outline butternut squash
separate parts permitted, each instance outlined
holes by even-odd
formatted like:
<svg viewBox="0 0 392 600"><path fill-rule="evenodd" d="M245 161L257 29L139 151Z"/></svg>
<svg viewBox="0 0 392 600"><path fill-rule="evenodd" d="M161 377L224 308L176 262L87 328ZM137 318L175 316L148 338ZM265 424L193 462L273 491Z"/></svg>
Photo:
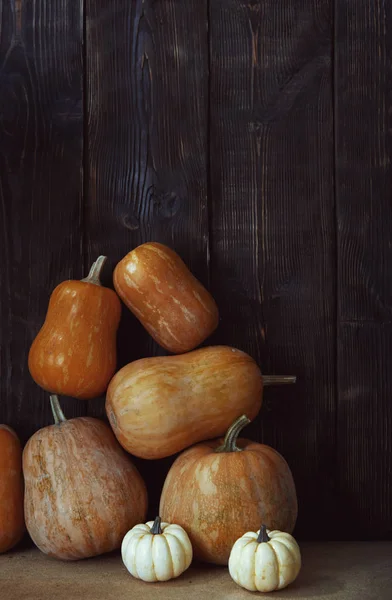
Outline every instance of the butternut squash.
<svg viewBox="0 0 392 600"><path fill-rule="evenodd" d="M116 291L125 304L135 315L157 343L170 352L177 354L187 352L199 346L217 327L219 318L218 308L211 295L189 270L176 252L161 243L149 242L139 246L125 256L115 268L113 280Z"/></svg>
<svg viewBox="0 0 392 600"><path fill-rule="evenodd" d="M44 389L52 393L70 396L81 399L90 399L102 395L106 390L108 384L116 369L116 336L121 314L121 303L115 292L100 285L99 275L107 257L100 256L92 266L88 277L80 281L71 280L60 283L51 294L45 322L33 342L29 352L28 363L30 373L35 382Z"/></svg>
<svg viewBox="0 0 392 600"><path fill-rule="evenodd" d="M263 381L261 372L254 360L247 354L234 348L223 346L202 348L179 356L154 357L138 360L123 367L111 380L106 394L106 412L114 433L122 446L133 455L148 459L156 459L171 455L196 442L223 434L234 419L246 411L252 420L257 414L262 404Z"/></svg>

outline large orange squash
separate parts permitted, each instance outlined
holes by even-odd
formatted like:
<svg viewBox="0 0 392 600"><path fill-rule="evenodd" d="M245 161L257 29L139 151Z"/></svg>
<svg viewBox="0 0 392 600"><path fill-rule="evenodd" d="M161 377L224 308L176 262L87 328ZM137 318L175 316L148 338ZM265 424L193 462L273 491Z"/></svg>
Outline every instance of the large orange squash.
<svg viewBox="0 0 392 600"><path fill-rule="evenodd" d="M243 415L230 427L222 446L222 440L215 440L194 446L180 455L173 464L165 481L161 497L159 513L165 521L177 523L186 530L191 540L195 557L200 560L217 564L227 564L231 549L236 540L246 532L256 530L262 521L271 531L276 529L292 533L297 517L297 498L292 474L286 462L280 454L268 446L237 438L240 431L250 420Z"/></svg>
<svg viewBox="0 0 392 600"><path fill-rule="evenodd" d="M106 398L106 412L115 435L123 447L132 454L147 459L156 459L171 455L199 441L222 435L235 418L246 412L252 420L261 408L263 384L262 375L255 361L247 354L234 348L223 346L201 348L183 355L147 358L135 361L122 368L113 378L108 387Z"/></svg>
<svg viewBox="0 0 392 600"><path fill-rule="evenodd" d="M42 388L52 393L84 399L94 398L103 394L116 368L116 336L121 314L121 303L115 292L100 285L99 275L106 258L101 255L93 265L87 278L80 281L71 280L60 283L52 293L45 321L30 349L28 363L31 376Z"/></svg>
<svg viewBox="0 0 392 600"><path fill-rule="evenodd" d="M210 294L188 269L176 252L164 245L152 241L141 245L126 255L115 268L113 281L116 291L126 305L131 310L154 339L163 347L173 353L182 353L192 350L203 342L217 327L219 316L216 304Z"/></svg>
<svg viewBox="0 0 392 600"><path fill-rule="evenodd" d="M56 424L39 430L30 438L23 452L23 468L25 480L25 516L27 529L34 542L43 553L60 559L73 560L90 557L108 552L120 547L125 533L136 524L146 519L147 495L144 483L136 468L117 442L110 428L103 422L94 418L82 417L66 420L61 410L56 396L51 396L52 408Z"/></svg>
<svg viewBox="0 0 392 600"><path fill-rule="evenodd" d="M18 543L22 537L25 530L23 506L23 487L22 464L22 451L20 442L16 434L12 429L5 425L0 425L0 554L10 549Z"/></svg>

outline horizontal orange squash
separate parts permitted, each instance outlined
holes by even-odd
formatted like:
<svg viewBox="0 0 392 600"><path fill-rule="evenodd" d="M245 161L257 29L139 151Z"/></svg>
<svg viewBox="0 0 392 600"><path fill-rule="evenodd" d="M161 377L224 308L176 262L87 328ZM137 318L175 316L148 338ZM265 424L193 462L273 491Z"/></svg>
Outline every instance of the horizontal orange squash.
<svg viewBox="0 0 392 600"><path fill-rule="evenodd" d="M160 503L159 513L165 521L177 523L185 529L192 543L195 559L221 565L227 565L231 549L237 539L247 532L257 530L261 521L271 530L279 530L291 533L295 525L297 516L297 499L295 485L289 466L281 455L271 447L245 439L237 439L242 428L250 422L244 414L229 428L225 440L213 440L198 444L182 453L173 464L164 483Z"/></svg>
<svg viewBox="0 0 392 600"><path fill-rule="evenodd" d="M9 427L5 425L0 425L0 554L14 547L21 539L25 530L23 504L23 500L24 492L23 487L22 464L22 451L20 442L16 433Z"/></svg>
<svg viewBox="0 0 392 600"><path fill-rule="evenodd" d="M192 350L202 343L217 327L219 318L218 309L213 298L200 282L191 273L177 253L163 244L149 242L139 246L125 256L115 268L113 280L116 291L125 304L135 315L150 334L162 347L175 354L183 353Z"/></svg>
<svg viewBox="0 0 392 600"><path fill-rule="evenodd" d="M121 314L121 303L115 292L100 285L99 275L107 257L100 256L93 265L88 276L81 281L71 280L60 283L51 294L45 322L33 342L29 352L28 365L30 373L35 382L48 392L83 399L96 398L105 392L108 384L116 369L116 336Z"/></svg>
<svg viewBox="0 0 392 600"><path fill-rule="evenodd" d="M245 412L252 420L259 412L262 402L263 380L261 372L254 360L244 352L227 346L205 347L182 355L141 359L126 365L113 378L108 387L106 398L106 412L113 430L120 444L133 455L148 459L157 459L171 455L199 441L222 435L235 418Z"/></svg>

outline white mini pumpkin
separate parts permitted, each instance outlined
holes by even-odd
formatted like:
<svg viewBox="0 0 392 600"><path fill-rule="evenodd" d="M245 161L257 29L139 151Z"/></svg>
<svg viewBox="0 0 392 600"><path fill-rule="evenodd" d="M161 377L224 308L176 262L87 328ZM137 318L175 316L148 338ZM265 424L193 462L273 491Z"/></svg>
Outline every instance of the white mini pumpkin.
<svg viewBox="0 0 392 600"><path fill-rule="evenodd" d="M250 591L268 592L285 588L296 579L301 567L301 556L298 544L290 534L276 530L270 531L263 525L258 532L247 532L234 543L230 554L228 566L231 577L240 586Z"/></svg>
<svg viewBox="0 0 392 600"><path fill-rule="evenodd" d="M134 526L124 537L121 549L122 559L128 571L135 577L147 582L165 581L177 577L191 565L193 555L192 546L188 536L184 529L178 525L161 522L161 518L157 517L154 522L152 521Z"/></svg>

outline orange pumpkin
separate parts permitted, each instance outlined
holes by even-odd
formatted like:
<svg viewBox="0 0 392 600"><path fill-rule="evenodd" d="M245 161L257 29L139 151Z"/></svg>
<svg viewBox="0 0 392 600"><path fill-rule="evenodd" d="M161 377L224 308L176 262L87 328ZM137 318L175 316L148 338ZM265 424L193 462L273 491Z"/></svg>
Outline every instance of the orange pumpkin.
<svg viewBox="0 0 392 600"><path fill-rule="evenodd" d="M106 412L114 433L121 444L128 452L145 459L156 459L171 455L199 441L222 435L235 418L246 412L252 420L261 408L263 383L262 375L255 361L247 354L234 348L223 346L201 348L184 355L148 358L135 361L122 368L110 382L106 397Z"/></svg>
<svg viewBox="0 0 392 600"><path fill-rule="evenodd" d="M17 435L12 429L5 425L0 425L0 554L14 547L21 539L25 530L23 506L22 452L21 445Z"/></svg>
<svg viewBox="0 0 392 600"><path fill-rule="evenodd" d="M173 353L182 353L192 350L203 342L217 328L219 317L217 306L210 294L192 274L176 252L162 244L151 242L141 245L126 255L115 268L113 281L116 291L126 305L135 315L150 334L162 347Z"/></svg>
<svg viewBox="0 0 392 600"><path fill-rule="evenodd" d="M121 314L121 302L114 291L100 285L99 274L107 257L100 256L93 265L87 278L80 281L71 280L60 283L51 295L45 322L34 340L29 353L28 364L31 376L38 385L50 392L82 399L94 398L103 394L116 368L116 336Z"/></svg>
<svg viewBox="0 0 392 600"><path fill-rule="evenodd" d="M136 524L145 520L147 504L147 493L143 480L134 465L118 444L110 428L103 422L94 418L82 417L66 420L61 410L56 396L50 396L55 424L41 429L30 438L23 452L23 468L25 480L25 516L27 529L32 539L41 551L58 559L73 560L90 557L108 552L120 547L125 533Z"/></svg>
<svg viewBox="0 0 392 600"><path fill-rule="evenodd" d="M176 523L186 530L191 540L195 557L203 561L223 565L227 564L232 546L238 538L248 531L257 530L260 522L264 522L270 530L293 531L297 516L297 498L292 474L286 462L280 454L268 446L243 439L236 440L239 432L250 420L243 415L230 428L222 445L222 440L214 440L196 445L180 455L173 464L166 478L162 492L159 511L163 520Z"/></svg>

